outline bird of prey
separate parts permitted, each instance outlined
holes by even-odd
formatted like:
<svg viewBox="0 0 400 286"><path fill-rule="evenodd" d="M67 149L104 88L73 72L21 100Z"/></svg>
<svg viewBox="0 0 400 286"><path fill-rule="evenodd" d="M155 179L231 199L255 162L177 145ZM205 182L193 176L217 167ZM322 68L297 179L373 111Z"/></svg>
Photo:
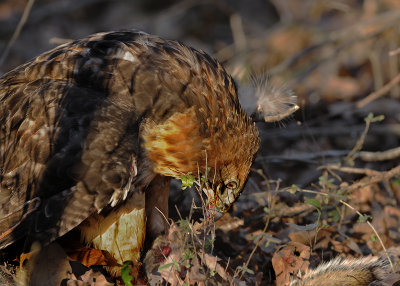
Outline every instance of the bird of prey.
<svg viewBox="0 0 400 286"><path fill-rule="evenodd" d="M73 230L79 230L83 240L111 253L119 263L128 260L138 261L145 237L154 237L165 230L170 180L191 172L205 174L208 170L212 181L212 191L207 194L220 212L226 212L242 190L259 145L259 132L239 104L236 85L221 64L205 53L175 41L166 40L138 31L120 31L100 33L59 46L16 68L0 78L0 250L23 238L27 245L35 241L46 244Z"/></svg>

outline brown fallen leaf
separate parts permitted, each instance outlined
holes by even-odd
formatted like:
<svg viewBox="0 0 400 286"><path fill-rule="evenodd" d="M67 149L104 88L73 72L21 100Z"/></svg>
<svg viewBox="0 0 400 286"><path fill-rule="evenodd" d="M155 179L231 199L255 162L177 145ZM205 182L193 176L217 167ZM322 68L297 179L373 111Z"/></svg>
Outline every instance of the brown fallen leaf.
<svg viewBox="0 0 400 286"><path fill-rule="evenodd" d="M304 274L309 266L310 252L310 248L302 243L294 242L290 242L276 251L272 259L272 263L276 276L276 285L289 285L292 276L295 276L299 273Z"/></svg>
<svg viewBox="0 0 400 286"><path fill-rule="evenodd" d="M67 286L110 286L114 285L114 284L107 281L103 274L102 274L98 272L94 272L91 268L78 278L73 274L71 275L70 279L69 279L65 281Z"/></svg>
<svg viewBox="0 0 400 286"><path fill-rule="evenodd" d="M315 230L311 230L313 231L301 231L291 232L289 235L289 239L290 237L291 241L298 242L302 244L308 244L313 241L315 240ZM331 227L332 228L327 228L321 229L318 231L316 240L317 244L316 247L325 248L326 248L332 239L333 234L337 231L335 229Z"/></svg>
<svg viewBox="0 0 400 286"><path fill-rule="evenodd" d="M228 281L228 275L224 268L218 263L218 257L210 255L211 254L204 253L201 251L200 253L199 251L199 256L202 260L205 265L210 269L217 272L223 279L223 280Z"/></svg>
<svg viewBox="0 0 400 286"><path fill-rule="evenodd" d="M332 246L332 248L335 252L343 254L349 254L351 249L350 249L347 244L339 241L333 240L332 242L331 240Z"/></svg>
<svg viewBox="0 0 400 286"><path fill-rule="evenodd" d="M110 264L104 252L104 251L92 248L85 247L74 251L68 252L68 256L73 260L79 261L79 262L88 267L92 266L93 265L110 265Z"/></svg>

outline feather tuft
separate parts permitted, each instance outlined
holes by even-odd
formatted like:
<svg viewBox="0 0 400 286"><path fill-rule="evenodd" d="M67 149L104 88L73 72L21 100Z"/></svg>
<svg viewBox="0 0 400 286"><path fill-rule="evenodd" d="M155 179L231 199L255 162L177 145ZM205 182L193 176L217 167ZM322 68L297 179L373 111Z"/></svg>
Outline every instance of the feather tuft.
<svg viewBox="0 0 400 286"><path fill-rule="evenodd" d="M277 122L289 116L299 109L297 102L297 97L293 91L288 86L288 85L282 82L275 82L268 76L261 77L255 76L251 76L250 84L245 84L241 86L239 91L241 103L248 114L256 113L262 116L266 122Z"/></svg>

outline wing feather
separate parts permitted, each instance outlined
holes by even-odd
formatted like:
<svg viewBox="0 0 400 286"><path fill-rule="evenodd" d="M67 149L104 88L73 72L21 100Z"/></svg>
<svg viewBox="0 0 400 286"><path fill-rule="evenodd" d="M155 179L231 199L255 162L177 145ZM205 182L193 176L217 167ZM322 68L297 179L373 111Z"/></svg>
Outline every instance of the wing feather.
<svg viewBox="0 0 400 286"><path fill-rule="evenodd" d="M126 97L130 96L132 90L120 78L112 79L115 67L121 62L130 62L131 74L139 63L133 63L135 56L133 50L127 54L123 43L116 44L114 39L105 40L102 33L89 38L61 46L44 54L0 78L0 249L28 235L30 241L37 240L48 242L64 234L78 225L92 214L100 211L110 203L114 206L127 197L129 192L134 189L133 182L137 174L136 161L139 147L138 136L138 118Z"/></svg>

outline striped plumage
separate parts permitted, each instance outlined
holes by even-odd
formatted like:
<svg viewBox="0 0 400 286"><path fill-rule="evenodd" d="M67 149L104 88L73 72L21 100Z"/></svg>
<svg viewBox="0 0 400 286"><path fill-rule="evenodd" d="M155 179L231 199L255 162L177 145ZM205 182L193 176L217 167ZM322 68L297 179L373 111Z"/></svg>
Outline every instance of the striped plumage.
<svg viewBox="0 0 400 286"><path fill-rule="evenodd" d="M98 34L60 46L13 70L0 78L0 249L26 237L28 242L38 240L45 244L79 226L86 241L95 240L124 214L127 220L137 224L137 248L141 247L144 238L143 229L147 217L147 232L151 236L164 230L164 219L155 207L166 214L170 179L189 172L205 174L206 162L214 181L214 200L219 210L226 211L242 190L259 144L257 129L240 107L234 82L219 63L204 53L174 41L168 41L138 31L123 31ZM98 247L106 247L103 242L97 242ZM122 261L132 257L121 257ZM140 212L130 216L136 210Z"/></svg>

